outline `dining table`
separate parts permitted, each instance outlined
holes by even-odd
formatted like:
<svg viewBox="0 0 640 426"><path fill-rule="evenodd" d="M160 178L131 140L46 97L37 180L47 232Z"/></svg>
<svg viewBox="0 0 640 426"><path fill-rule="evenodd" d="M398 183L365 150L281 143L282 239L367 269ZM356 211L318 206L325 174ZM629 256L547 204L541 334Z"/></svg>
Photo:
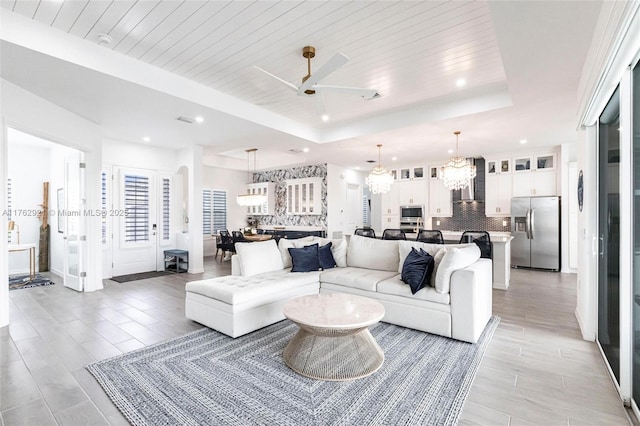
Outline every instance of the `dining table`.
<svg viewBox="0 0 640 426"><path fill-rule="evenodd" d="M246 240L254 242L265 241L266 241L273 238L273 235L269 234L245 234L244 237Z"/></svg>

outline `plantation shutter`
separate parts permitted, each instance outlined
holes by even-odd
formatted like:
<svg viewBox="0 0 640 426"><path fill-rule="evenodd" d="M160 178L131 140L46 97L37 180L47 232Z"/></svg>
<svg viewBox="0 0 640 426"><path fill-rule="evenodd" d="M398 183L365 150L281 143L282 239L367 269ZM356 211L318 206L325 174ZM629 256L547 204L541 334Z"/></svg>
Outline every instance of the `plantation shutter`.
<svg viewBox="0 0 640 426"><path fill-rule="evenodd" d="M369 224L369 211L368 202L368 198L365 194L365 196L363 196L362 215L363 219L363 224Z"/></svg>
<svg viewBox="0 0 640 426"><path fill-rule="evenodd" d="M206 189L202 191L203 231L203 235L212 235L212 218L213 196L212 191Z"/></svg>
<svg viewBox="0 0 640 426"><path fill-rule="evenodd" d="M162 240L170 240L170 178L163 178L162 181Z"/></svg>
<svg viewBox="0 0 640 426"><path fill-rule="evenodd" d="M213 226L212 233L215 234L222 230L227 230L227 218L226 191L215 190L212 191L213 195Z"/></svg>
<svg viewBox="0 0 640 426"><path fill-rule="evenodd" d="M124 204L126 212L125 221L125 242L145 242L149 241L149 217L150 213L149 198L149 178L145 176L126 174L124 176Z"/></svg>
<svg viewBox="0 0 640 426"><path fill-rule="evenodd" d="M12 193L11 186L12 182L10 177L7 180L7 207L8 211L7 218L8 221L12 220L12 211L11 213L12 205ZM11 242L11 232L9 232L7 236L9 245Z"/></svg>
<svg viewBox="0 0 640 426"><path fill-rule="evenodd" d="M107 211L107 173L102 171L101 176L101 206L102 210L101 223L101 228L102 244L107 244L107 219L106 215Z"/></svg>

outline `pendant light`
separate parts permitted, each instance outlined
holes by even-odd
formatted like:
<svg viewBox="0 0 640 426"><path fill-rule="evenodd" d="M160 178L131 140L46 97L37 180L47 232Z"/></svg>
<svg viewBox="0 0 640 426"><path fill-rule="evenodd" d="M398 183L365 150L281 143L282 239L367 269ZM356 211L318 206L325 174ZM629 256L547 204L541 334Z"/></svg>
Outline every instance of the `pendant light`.
<svg viewBox="0 0 640 426"><path fill-rule="evenodd" d="M247 188L247 193L237 195L236 202L241 206L256 206L264 204L267 200L267 196L262 194L256 194L251 192L251 189ZM256 148L246 149L247 157L247 172L248 176L249 184L252 183L252 174L250 170L250 157L253 152L254 167L253 165L253 174L256 170L256 154L257 150Z"/></svg>
<svg viewBox="0 0 640 426"><path fill-rule="evenodd" d="M456 130L454 133L456 137L456 147L455 156L448 161L445 165L441 167L441 178L448 189L454 190L462 189L469 185L470 180L476 177L476 166L471 164L466 158L460 157L458 155L458 139L461 132Z"/></svg>
<svg viewBox="0 0 640 426"><path fill-rule="evenodd" d="M384 167L380 164L380 158L381 144L378 144L379 158L378 165L372 170L368 176L365 181L368 186L370 190L373 194L383 194L389 191L391 186L394 181L393 175Z"/></svg>

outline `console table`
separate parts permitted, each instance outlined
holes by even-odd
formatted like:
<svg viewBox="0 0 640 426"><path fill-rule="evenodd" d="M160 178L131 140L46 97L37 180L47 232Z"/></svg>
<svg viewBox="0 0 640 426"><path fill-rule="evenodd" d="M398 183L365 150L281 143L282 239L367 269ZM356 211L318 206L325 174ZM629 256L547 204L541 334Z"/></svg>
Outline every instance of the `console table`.
<svg viewBox="0 0 640 426"><path fill-rule="evenodd" d="M29 259L29 275L30 279L34 279L36 275L35 266L36 263L35 258L35 244L19 244L15 245L11 243L8 247L8 252L28 251Z"/></svg>

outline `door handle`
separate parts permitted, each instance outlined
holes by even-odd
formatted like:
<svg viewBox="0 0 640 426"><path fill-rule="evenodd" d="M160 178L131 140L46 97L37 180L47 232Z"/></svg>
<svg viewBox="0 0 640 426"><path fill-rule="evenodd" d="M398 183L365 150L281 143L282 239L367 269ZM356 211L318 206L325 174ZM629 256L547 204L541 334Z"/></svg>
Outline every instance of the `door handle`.
<svg viewBox="0 0 640 426"><path fill-rule="evenodd" d="M534 227L535 211L536 210L532 209L530 211L530 239L534 239Z"/></svg>
<svg viewBox="0 0 640 426"><path fill-rule="evenodd" d="M599 239L600 244L599 254L601 258L604 258L604 237L602 234Z"/></svg>

